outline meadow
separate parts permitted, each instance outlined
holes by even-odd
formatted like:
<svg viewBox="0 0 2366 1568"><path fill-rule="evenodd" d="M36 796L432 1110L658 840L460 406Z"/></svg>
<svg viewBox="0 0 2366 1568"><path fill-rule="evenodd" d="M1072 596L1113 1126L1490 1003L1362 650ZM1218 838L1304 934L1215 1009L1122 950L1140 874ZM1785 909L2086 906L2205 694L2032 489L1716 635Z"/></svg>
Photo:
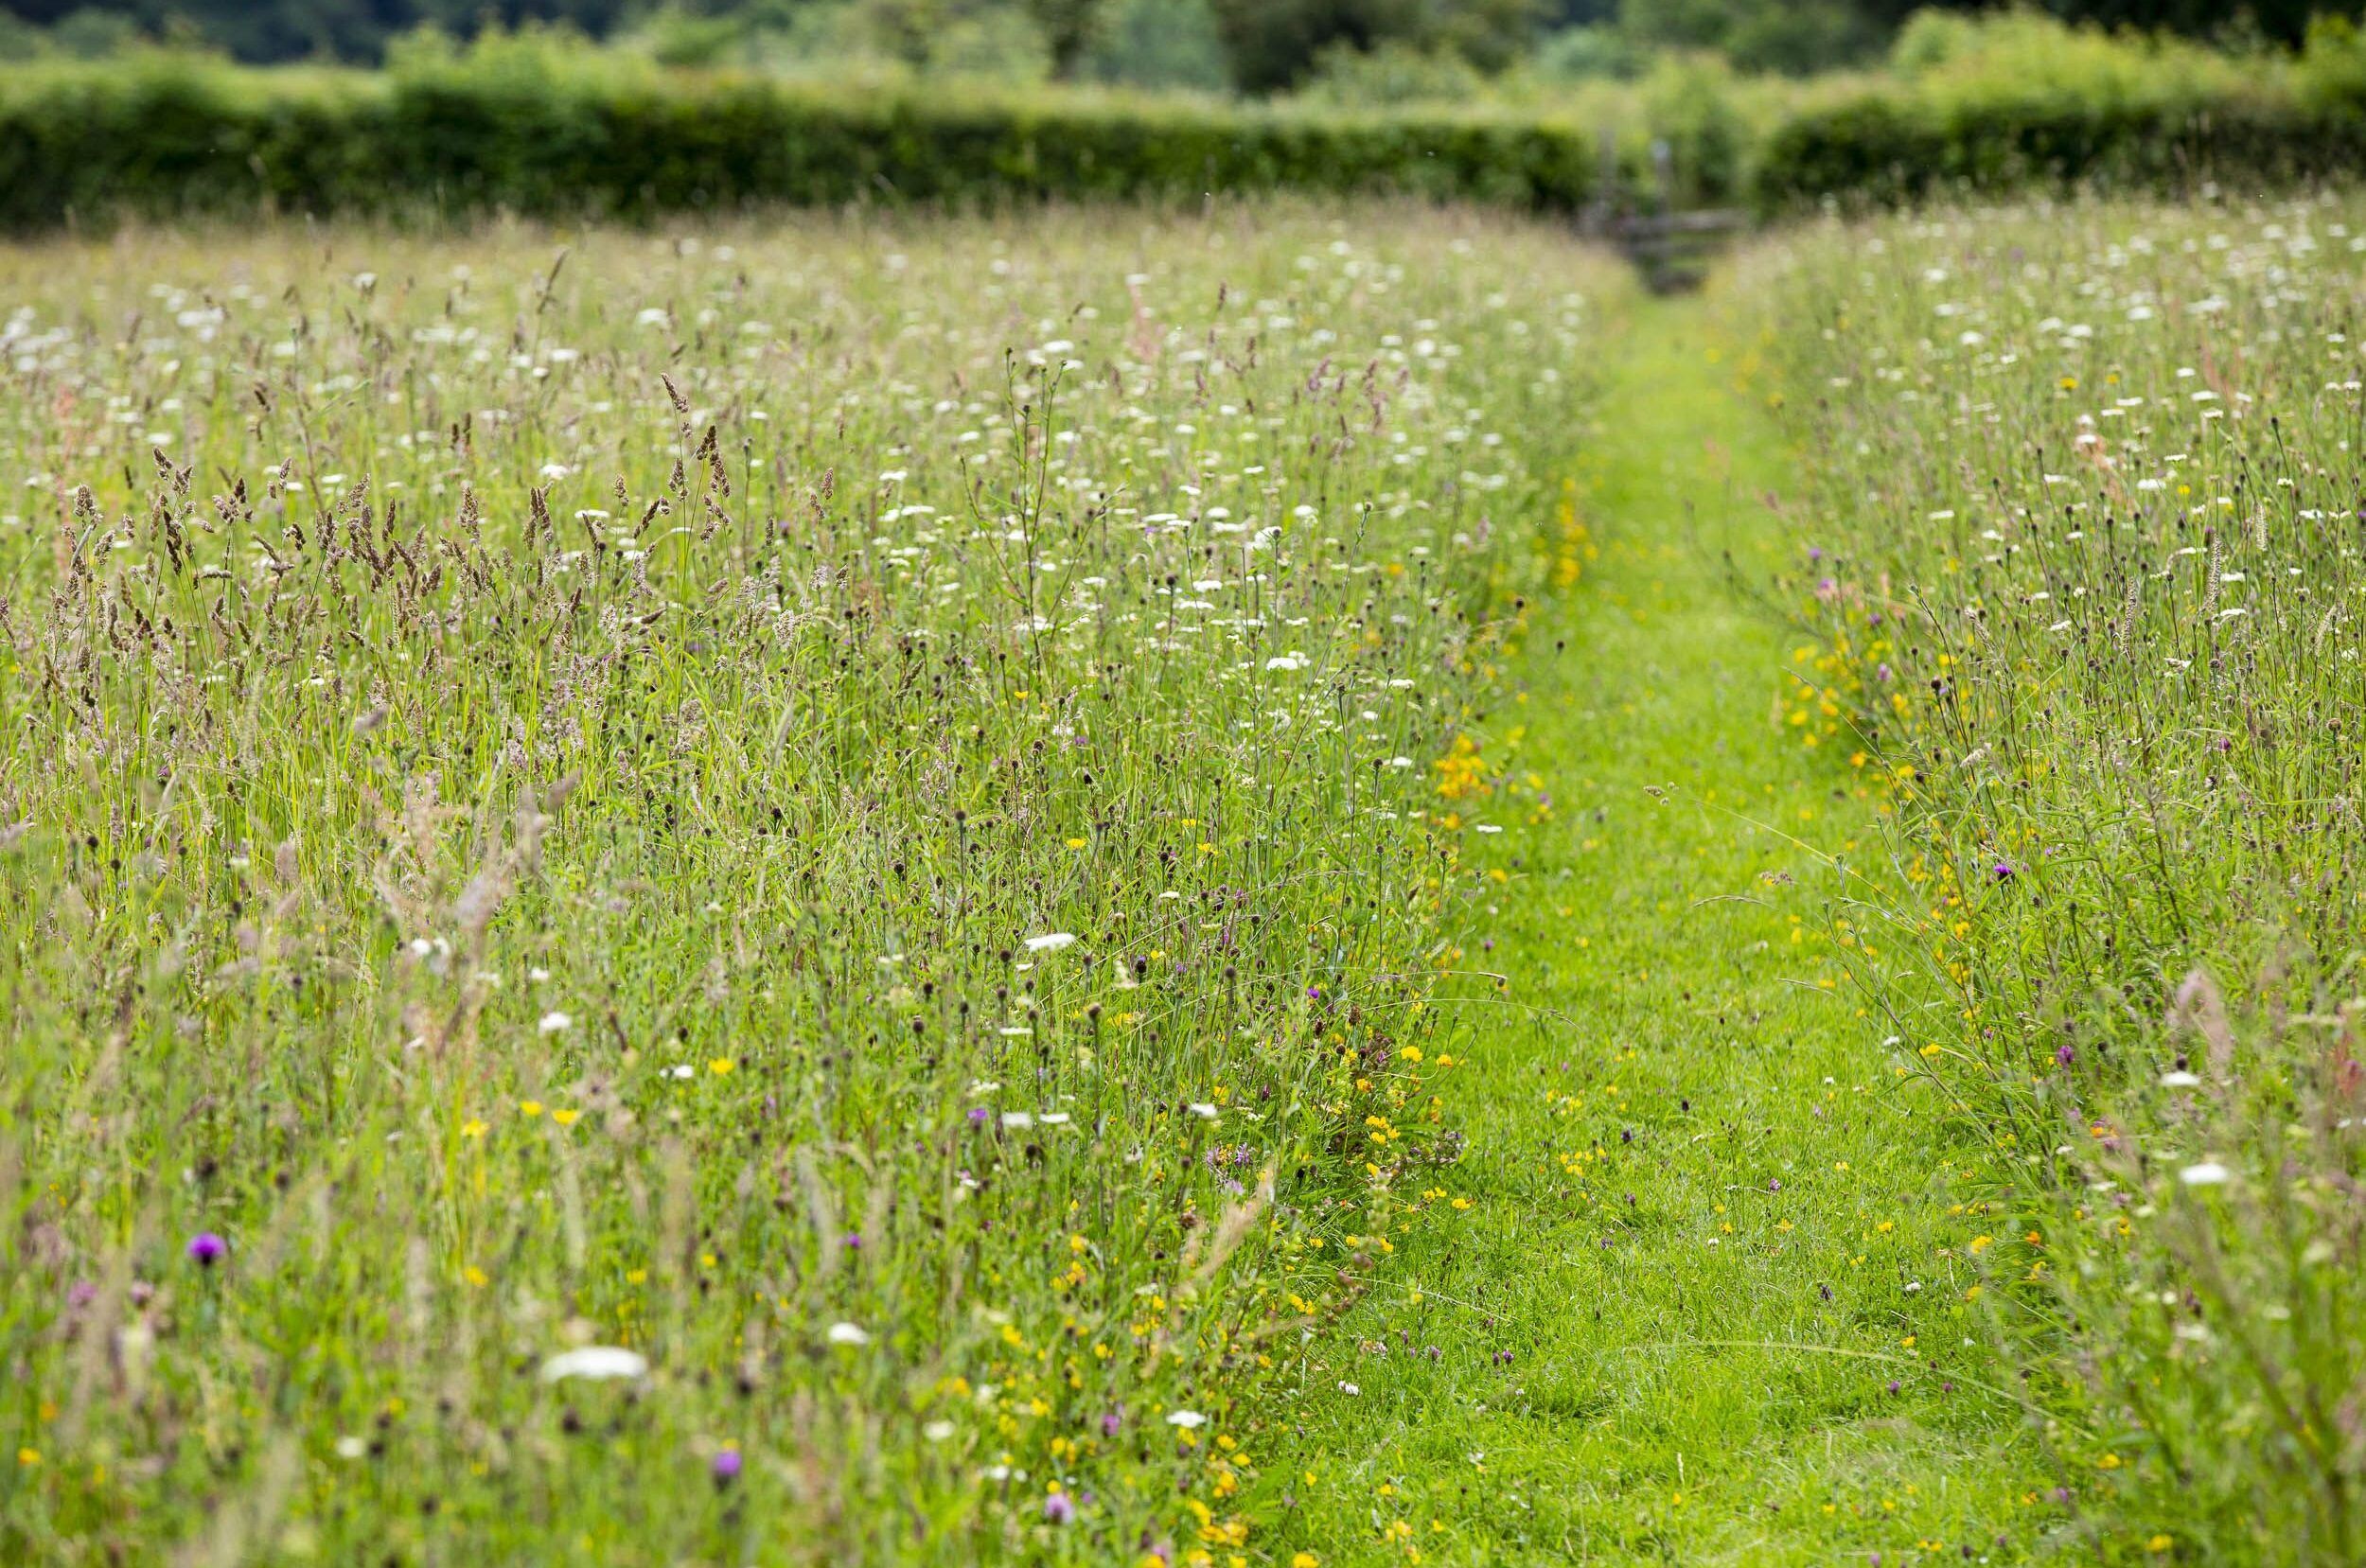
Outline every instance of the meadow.
<svg viewBox="0 0 2366 1568"><path fill-rule="evenodd" d="M559 236L507 228L445 243L356 230L129 236L8 255L5 556L6 1084L6 1554L13 1559L807 1561L1094 1558L1241 1546L1237 1494L1266 1455L1248 1401L1280 1354L1355 1291L1356 1264L1456 1160L1424 1000L1455 917L1458 848L1497 782L1457 729L1488 689L1524 605L1576 559L1528 522L1558 504L1591 320L1623 275L1549 233L1435 212L1272 209Z"/></svg>
<svg viewBox="0 0 2366 1568"><path fill-rule="evenodd" d="M2353 1561L2360 1550L2360 1146L2358 827L2356 786L2366 411L2357 334L2366 205L2329 195L2270 203L2034 206L1810 237L1767 263L1758 287L1781 303L1767 339L1810 458L1788 579L1820 638L1794 673L1802 739L1848 749L1891 813L1890 853L1833 915L1845 946L1880 935L1851 970L1893 1034L1892 1048L1986 1151L1991 1242L1979 1256L2001 1355L2020 1364L2050 1443L2123 1512L2161 1522L2145 1544L2207 1561Z"/></svg>
<svg viewBox="0 0 2366 1568"><path fill-rule="evenodd" d="M1401 201L1284 200L729 218L630 227L277 221L46 237L0 251L0 1557L24 1561L1440 1563L2350 1562L2362 1549L2358 806L2365 202L2325 192L2062 197L1793 223L1754 238L1700 300L1656 301L1558 221Z"/></svg>

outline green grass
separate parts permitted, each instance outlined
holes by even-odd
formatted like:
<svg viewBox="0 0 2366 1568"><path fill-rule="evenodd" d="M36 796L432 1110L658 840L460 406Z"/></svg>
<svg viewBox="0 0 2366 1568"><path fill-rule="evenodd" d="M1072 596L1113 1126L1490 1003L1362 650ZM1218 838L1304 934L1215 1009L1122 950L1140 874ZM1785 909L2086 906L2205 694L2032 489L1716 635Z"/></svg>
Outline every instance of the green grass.
<svg viewBox="0 0 2366 1568"><path fill-rule="evenodd" d="M0 253L0 1554L11 1560L1282 1563L2347 1561L2359 1533L2360 935L2352 731L2360 677L2359 205L2327 196L2269 207L2078 206L1810 228L1756 251L1708 303L1651 303L1563 234L1460 213L1288 205L592 233L135 235Z"/></svg>
<svg viewBox="0 0 2366 1568"><path fill-rule="evenodd" d="M1880 827L1844 756L1802 748L1779 707L1793 649L1775 618L1737 590L1771 568L1785 541L1761 499L1798 483L1777 427L1732 384L1732 348L1694 305L1642 310L1614 352L1581 505L1600 546L1581 583L1530 623L1510 700L1474 727L1510 772L1540 775L1550 811L1508 802L1477 854L1458 970L1500 972L1500 990L1467 984L1452 1049L1469 1054L1448 1100L1468 1152L1435 1186L1471 1207L1409 1231L1335 1337L1308 1346L1267 1488L1287 1493L1292 1537L1325 1560L1534 1561L1831 1562L1844 1548L1919 1561L1934 1542L2017 1560L2059 1516L2022 1500L2049 1482L1964 1292L1974 1278L1964 1250L1986 1223L1958 1209L1951 1143L1920 1086L1899 1080L1854 990L1841 986L1826 912L1849 890L1833 861L1875 855Z"/></svg>
<svg viewBox="0 0 2366 1568"><path fill-rule="evenodd" d="M2366 210L2353 194L2173 208L2134 203L1994 211L1803 236L1754 274L1810 474L1778 590L1818 625L1817 681L1889 782L1898 872L1856 910L1885 951L1854 966L1935 1092L1960 1107L1965 1135L1988 1146L1998 1199L2038 1246L1992 1253L2001 1322L2057 1427L2057 1452L2092 1485L2093 1555L2108 1560L2356 1561L2366 1462L2355 1415L2366 1400L2357 1029L2365 904L2355 804L2366 420L2357 338Z"/></svg>
<svg viewBox="0 0 2366 1568"><path fill-rule="evenodd" d="M1241 1535L1234 1412L1326 1281L1319 1247L1429 1159L1434 1125L1371 1147L1366 1125L1419 1098L1420 1002L1452 845L1426 819L1431 773L1519 595L1548 570L1527 530L1566 470L1580 344L1623 277L1548 231L1424 210L1275 208L568 236L507 229L441 243L357 231L152 236L0 255L13 383L0 404L6 679L0 679L1 1342L0 1557L54 1562L208 1554L217 1560L1104 1560L1143 1540ZM558 1379L587 1345L644 1357L641 1376Z"/></svg>

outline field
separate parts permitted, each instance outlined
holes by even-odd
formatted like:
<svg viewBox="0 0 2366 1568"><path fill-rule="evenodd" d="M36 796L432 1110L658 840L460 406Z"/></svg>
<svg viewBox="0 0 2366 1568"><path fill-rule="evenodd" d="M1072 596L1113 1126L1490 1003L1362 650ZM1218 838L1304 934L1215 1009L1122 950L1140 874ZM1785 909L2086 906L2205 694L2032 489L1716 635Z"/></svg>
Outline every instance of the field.
<svg viewBox="0 0 2366 1568"><path fill-rule="evenodd" d="M60 1559L203 1538L219 1555L487 1552L643 1559L1023 1555L1066 1528L1099 1550L1186 1527L1223 1542L1262 1454L1235 1405L1341 1293L1331 1260L1409 1220L1432 1168L1452 1164L1424 1008L1467 813L1493 789L1486 759L1455 739L1535 590L1563 564L1526 520L1560 504L1581 339L1616 272L1541 234L1431 215L1270 211L1201 220L1058 220L417 243L367 235L155 238L9 257L8 599L9 1137L12 1554ZM590 1345L632 1351L649 1371L606 1381L563 1356Z"/></svg>
<svg viewBox="0 0 2366 1568"><path fill-rule="evenodd" d="M1795 226L1755 241L1702 301L1647 301L1621 266L1551 223L1413 203L1284 202L715 220L670 229L263 223L31 240L0 253L0 1556L17 1561L511 1562L2348 1562L2362 1537L2357 786L2364 204L2322 194L2266 203L2064 202Z"/></svg>

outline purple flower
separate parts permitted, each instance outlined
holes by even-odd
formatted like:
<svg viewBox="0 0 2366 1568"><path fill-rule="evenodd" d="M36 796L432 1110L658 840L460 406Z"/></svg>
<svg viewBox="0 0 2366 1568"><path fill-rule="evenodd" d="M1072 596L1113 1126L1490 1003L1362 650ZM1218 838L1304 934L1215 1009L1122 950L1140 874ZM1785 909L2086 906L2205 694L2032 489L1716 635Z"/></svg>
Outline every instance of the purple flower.
<svg viewBox="0 0 2366 1568"><path fill-rule="evenodd" d="M2072 1045L2065 1043L2058 1047L2055 1054L2057 1062L2066 1068L2075 1062L2076 1052Z"/></svg>
<svg viewBox="0 0 2366 1568"><path fill-rule="evenodd" d="M711 1472L717 1487L729 1486L738 1478L743 1469L743 1457L736 1448L725 1447L715 1453L711 1463Z"/></svg>
<svg viewBox="0 0 2366 1568"><path fill-rule="evenodd" d="M1778 1192L1782 1189L1779 1178L1771 1178L1768 1187L1769 1192Z"/></svg>
<svg viewBox="0 0 2366 1568"><path fill-rule="evenodd" d="M190 1239L185 1249L187 1257L202 1267L209 1267L226 1255L228 1248L226 1241L216 1233L208 1231L199 1233Z"/></svg>
<svg viewBox="0 0 2366 1568"><path fill-rule="evenodd" d="M1120 1432L1122 1422L1121 1415L1117 1412L1110 1412L1104 1415L1101 1420L1101 1427L1104 1437L1114 1437Z"/></svg>
<svg viewBox="0 0 2366 1568"><path fill-rule="evenodd" d="M861 1249L864 1243L863 1239L859 1232L850 1232L843 1238L842 1244L848 1250L857 1251Z"/></svg>
<svg viewBox="0 0 2366 1568"><path fill-rule="evenodd" d="M1894 1397L1900 1392L1900 1384L1898 1381L1893 1380L1887 1383L1887 1392Z"/></svg>
<svg viewBox="0 0 2366 1568"><path fill-rule="evenodd" d="M1999 860L1992 869L1995 879L2000 882L2011 879L2015 874L2015 869L2006 861Z"/></svg>
<svg viewBox="0 0 2366 1568"><path fill-rule="evenodd" d="M972 1127L982 1126L988 1121L991 1113L984 1107L974 1107L967 1112L967 1119Z"/></svg>
<svg viewBox="0 0 2366 1568"><path fill-rule="evenodd" d="M1074 1517L1074 1506L1065 1494L1054 1492L1046 1498L1043 1508L1044 1520L1053 1524L1066 1524Z"/></svg>

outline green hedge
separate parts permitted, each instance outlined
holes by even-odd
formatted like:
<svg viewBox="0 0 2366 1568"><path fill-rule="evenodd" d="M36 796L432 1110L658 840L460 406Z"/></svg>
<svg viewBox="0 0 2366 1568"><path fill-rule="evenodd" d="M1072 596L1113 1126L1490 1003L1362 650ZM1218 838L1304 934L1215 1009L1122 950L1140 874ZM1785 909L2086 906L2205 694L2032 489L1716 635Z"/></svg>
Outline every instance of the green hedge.
<svg viewBox="0 0 2366 1568"><path fill-rule="evenodd" d="M1792 116L1773 131L1759 150L1754 188L1760 208L1772 212L1831 197L1862 205L1894 205L1967 192L1989 193L2040 185L2183 190L2208 183L2231 188L2250 188L2353 175L2366 167L2366 115L2345 106L2261 97L2124 103L2023 99L1941 103L1884 91Z"/></svg>
<svg viewBox="0 0 2366 1568"><path fill-rule="evenodd" d="M1045 95L1033 99L837 92L741 79L496 78L463 71L380 79L150 68L52 72L0 88L0 227L19 232L124 216L169 218L270 209L291 213L445 214L495 209L542 216L641 219L674 211L871 202L963 204L1048 198L1186 198L1215 190L1388 191L1568 212L1587 203L1599 178L1594 138L1576 127L1510 116L1394 114L1369 116Z"/></svg>
<svg viewBox="0 0 2366 1568"><path fill-rule="evenodd" d="M30 233L71 223L255 213L444 218L495 209L542 217L642 220L671 212L865 203L966 206L1047 199L1189 199L1209 191L1391 192L1571 214L1604 197L1628 205L1651 184L1643 146L1656 133L1676 149L1681 206L1750 203L1770 215L1826 199L1878 205L2052 182L2187 188L2208 180L2234 188L2342 176L2366 167L2366 42L2328 28L2298 69L2265 81L2165 76L2160 86L2036 87L1998 72L1969 90L1876 86L1846 96L1809 95L1757 133L1713 99L1683 106L1702 126L1626 127L1620 167L1605 175L1598 131L1579 121L1494 110L1353 113L1058 92L828 88L584 63L521 44L378 75L330 70L248 71L168 58L0 73L0 232Z"/></svg>

